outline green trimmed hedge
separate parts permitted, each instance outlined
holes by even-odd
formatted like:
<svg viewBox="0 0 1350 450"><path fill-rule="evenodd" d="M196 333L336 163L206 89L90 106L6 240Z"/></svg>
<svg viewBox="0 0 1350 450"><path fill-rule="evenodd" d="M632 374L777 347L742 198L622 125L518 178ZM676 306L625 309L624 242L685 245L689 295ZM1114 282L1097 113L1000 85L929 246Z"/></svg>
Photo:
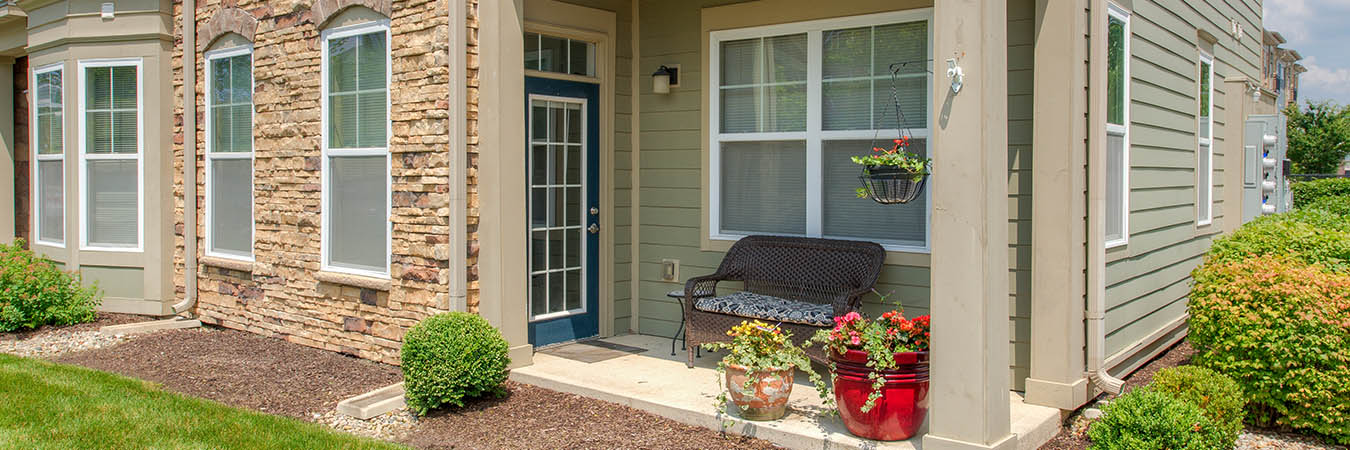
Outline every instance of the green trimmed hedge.
<svg viewBox="0 0 1350 450"><path fill-rule="evenodd" d="M1196 404L1222 433L1224 441L1231 443L1236 441L1243 429L1244 410L1246 401L1240 386L1230 378L1207 368L1191 365L1186 365L1160 370L1154 377L1149 385L1149 389L1168 394L1176 398Z"/></svg>
<svg viewBox="0 0 1350 450"><path fill-rule="evenodd" d="M1322 198L1332 196L1350 196L1350 178L1332 178L1292 183L1290 187L1295 208L1302 208Z"/></svg>
<svg viewBox="0 0 1350 450"><path fill-rule="evenodd" d="M1317 263L1336 271L1347 271L1350 267L1350 228L1341 221L1345 218L1320 209L1310 209L1263 217L1241 227L1229 235L1215 240L1206 256L1206 263L1225 263L1241 261L1253 257L1284 256L1310 263ZM1331 228L1338 225L1341 229Z"/></svg>
<svg viewBox="0 0 1350 450"><path fill-rule="evenodd" d="M1104 416L1091 425L1088 432L1092 450L1137 450L1141 449L1206 450L1232 449L1232 442L1226 440L1224 433L1207 417L1199 406L1165 393L1144 388L1131 391L1115 399L1103 408Z"/></svg>
<svg viewBox="0 0 1350 450"><path fill-rule="evenodd" d="M1249 421L1261 425L1282 425L1323 435L1341 444L1350 444L1350 276L1309 262L1310 258L1267 256L1234 260L1210 260L1193 272L1193 286L1189 296L1189 339L1197 351L1192 363L1229 376L1241 386L1249 401L1247 415ZM1343 248L1344 244L1334 245L1324 238L1337 232L1304 235L1317 241L1316 246ZM1293 223L1302 232L1310 225Z"/></svg>
<svg viewBox="0 0 1350 450"><path fill-rule="evenodd" d="M0 333L35 328L46 325L68 325L92 321L97 318L96 308L101 304L102 296L96 287L85 286L78 274L62 272L50 261L25 248L23 240L17 240L12 244L0 245Z"/></svg>
<svg viewBox="0 0 1350 450"><path fill-rule="evenodd" d="M408 331L404 338L401 355L406 401L411 410L421 415L444 406L464 407L466 400L490 395L499 397L505 394L503 384L507 378L509 365L508 344L499 331L480 316L459 312L451 312L428 317Z"/></svg>

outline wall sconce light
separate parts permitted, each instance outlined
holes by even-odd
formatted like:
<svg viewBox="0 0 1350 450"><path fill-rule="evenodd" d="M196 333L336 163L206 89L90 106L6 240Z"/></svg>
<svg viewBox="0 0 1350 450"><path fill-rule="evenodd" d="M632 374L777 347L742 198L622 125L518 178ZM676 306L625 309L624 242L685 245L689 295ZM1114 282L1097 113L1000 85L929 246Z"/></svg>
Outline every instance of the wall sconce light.
<svg viewBox="0 0 1350 450"><path fill-rule="evenodd" d="M679 87L679 77L680 65L667 66L663 65L652 74L653 80L653 92L659 94L668 94L671 87Z"/></svg>
<svg viewBox="0 0 1350 450"><path fill-rule="evenodd" d="M957 58L952 58L947 60L947 76L950 80L951 84L951 90L953 94L958 94L963 86L964 78L964 74L962 69L958 64Z"/></svg>

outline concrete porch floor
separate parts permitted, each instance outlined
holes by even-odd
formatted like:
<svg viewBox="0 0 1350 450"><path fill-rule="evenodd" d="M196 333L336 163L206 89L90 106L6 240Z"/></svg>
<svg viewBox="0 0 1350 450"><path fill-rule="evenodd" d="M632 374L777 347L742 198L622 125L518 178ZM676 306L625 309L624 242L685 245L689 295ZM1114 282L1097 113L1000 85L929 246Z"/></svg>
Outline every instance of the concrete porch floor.
<svg viewBox="0 0 1350 450"><path fill-rule="evenodd" d="M784 447L799 449L921 449L927 423L914 439L896 442L880 442L861 439L850 435L836 416L819 416L823 405L816 390L800 372L790 400L788 415L780 420L768 422L746 421L734 416L718 415L713 403L721 388L715 367L722 354L704 352L692 369L685 367L686 353L678 348L675 356L670 355L670 338L642 335L623 335L602 340L612 343L643 348L648 351L593 363L587 363L536 352L531 366L515 369L511 373L512 380L545 388L617 403L689 424L719 430L729 423L726 432L763 439ZM1010 395L1012 433L1016 435L1018 450L1033 450L1049 440L1059 431L1061 422L1059 409L1024 404L1020 395ZM942 399L930 398L933 403Z"/></svg>

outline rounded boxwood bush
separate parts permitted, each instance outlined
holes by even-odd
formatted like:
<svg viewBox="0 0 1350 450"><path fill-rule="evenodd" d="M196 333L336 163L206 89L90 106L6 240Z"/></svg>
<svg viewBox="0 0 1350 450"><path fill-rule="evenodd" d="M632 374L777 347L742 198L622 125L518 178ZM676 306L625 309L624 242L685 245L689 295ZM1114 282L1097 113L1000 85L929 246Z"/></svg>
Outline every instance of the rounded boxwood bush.
<svg viewBox="0 0 1350 450"><path fill-rule="evenodd" d="M1232 441L1226 442L1222 432L1205 416L1199 406L1164 393L1145 388L1131 391L1119 397L1103 408L1104 416L1089 427L1088 436L1092 441L1091 450L1121 450L1164 449L1177 450L1226 449L1232 448Z"/></svg>
<svg viewBox="0 0 1350 450"><path fill-rule="evenodd" d="M35 328L46 325L68 325L92 321L97 318L96 308L101 304L101 296L96 287L85 286L77 274L62 272L50 261L25 248L22 239L7 245L0 245L0 332Z"/></svg>
<svg viewBox="0 0 1350 450"><path fill-rule="evenodd" d="M1306 210L1321 211L1334 216L1338 216L1343 219L1346 216L1350 216L1350 195L1341 195L1337 196L1329 196L1320 198L1310 202L1300 210ZM1344 227L1344 221L1336 224Z"/></svg>
<svg viewBox="0 0 1350 450"><path fill-rule="evenodd" d="M1194 283L1189 296L1189 339L1197 351L1193 363L1229 376L1238 383L1249 401L1247 421L1260 425L1278 424L1327 436L1342 444L1350 444L1350 275L1329 271L1320 266L1289 257L1262 257L1232 262L1208 262L1193 272Z"/></svg>
<svg viewBox="0 0 1350 450"><path fill-rule="evenodd" d="M1332 178L1309 181L1297 182L1290 185L1295 208L1302 208L1322 198L1330 196L1350 196L1350 178Z"/></svg>
<svg viewBox="0 0 1350 450"><path fill-rule="evenodd" d="M1200 407L1202 411L1221 431L1226 442L1235 442L1243 428L1244 411L1246 401L1241 389L1235 381L1228 377L1207 368L1188 365L1169 368L1159 371L1153 378L1149 388L1195 404Z"/></svg>
<svg viewBox="0 0 1350 450"><path fill-rule="evenodd" d="M481 317L470 313L452 312L428 317L407 332L402 345L401 356L406 402L414 412L424 415L431 410L449 405L463 407L465 400L489 395L500 396L505 393L503 386L508 374L508 344L499 331Z"/></svg>

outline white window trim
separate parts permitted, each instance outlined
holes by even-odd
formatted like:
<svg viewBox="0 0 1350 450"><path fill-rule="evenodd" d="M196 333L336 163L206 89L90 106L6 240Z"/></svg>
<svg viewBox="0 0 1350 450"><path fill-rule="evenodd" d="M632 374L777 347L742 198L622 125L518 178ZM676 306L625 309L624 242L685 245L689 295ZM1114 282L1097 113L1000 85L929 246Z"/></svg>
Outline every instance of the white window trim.
<svg viewBox="0 0 1350 450"><path fill-rule="evenodd" d="M392 207L392 181L388 140L392 138L392 91L391 87L392 71L392 40L390 34L390 21L386 19L324 30L321 34L320 44L322 48L321 67L321 184L321 271L386 279L390 278L392 259L392 225L389 219ZM329 95L328 76L328 41L335 39L372 33L382 31L386 35L386 142L385 147L344 149L329 149L328 144L328 99ZM335 156L383 156L385 160L385 205L386 239L385 270L381 272L335 266L330 264L329 253L331 239L328 209L329 193L330 158Z"/></svg>
<svg viewBox="0 0 1350 450"><path fill-rule="evenodd" d="M1198 117L1198 130L1207 128L1209 132L1198 138L1197 153L1197 172L1200 166L1199 159L1204 157L1208 162L1208 173L1197 173L1196 218L1197 227L1213 224L1213 207L1214 201L1213 192L1214 154L1213 144L1214 76L1214 57L1204 50L1200 50L1198 69L1208 63L1208 74L1200 73L1201 77L1208 75L1209 81L1209 103L1205 118L1207 122L1200 122ZM1201 203L1201 189L1209 190L1208 202ZM1206 94L1198 90L1202 88L1197 81L1197 91L1201 95Z"/></svg>
<svg viewBox="0 0 1350 450"><path fill-rule="evenodd" d="M78 184L80 207L79 211L80 249L88 251L129 252L142 252L144 244L145 214L144 189L144 74L142 58L120 58L118 59L99 59L79 60L77 66L78 110L78 120L79 171ZM87 68L135 66L137 74L137 151L133 157L123 154L87 154L86 137L86 108L87 98L84 79ZM137 161L137 244L133 247L113 247L90 245L88 238L88 213L87 182L88 178L87 165L88 160L133 160Z"/></svg>
<svg viewBox="0 0 1350 450"><path fill-rule="evenodd" d="M720 178L721 143L745 141L802 141L806 143L807 237L835 237L823 234L823 142L829 140L855 139L866 140L875 138L875 130L822 130L823 31L921 21L927 22L927 58L931 69L933 45L932 7L907 10L710 32L709 39L709 167L708 198L709 209L709 236L711 240L735 241L748 235L721 231ZM807 130L800 132L767 132L720 134L720 44L724 41L758 38L807 33ZM887 251L918 253L930 253L931 247L932 183L924 191L927 202L925 234L923 246L879 241ZM931 137L932 76L929 72L926 93L927 127L910 129L910 137L927 140ZM937 158L930 145L929 157Z"/></svg>
<svg viewBox="0 0 1350 450"><path fill-rule="evenodd" d="M65 95L66 78L64 72L64 62L59 62L37 68L32 71L29 85L33 92L33 101L30 110L30 120L31 152L35 161L31 164L30 189L33 230L31 234L34 243L63 249L68 238L66 222L67 216L67 183L65 157L67 149L65 131L68 114ZM61 121L62 125L62 152L55 154L38 154L39 145L37 95L37 76L51 72L62 72L60 94L62 101ZM41 233L40 183L40 161L61 161L62 181L61 185L62 237L60 241L42 240Z"/></svg>
<svg viewBox="0 0 1350 450"><path fill-rule="evenodd" d="M580 176L581 184L569 185L564 182L558 185L565 188L578 187L583 197L588 195L587 182L589 175L590 159L587 151L590 138L587 133L589 100L583 97L579 98L536 94L530 94L526 100L529 107L527 114L527 141L531 148L535 144L534 127L530 121L535 101L555 102L580 105L581 111L581 165ZM582 285L579 291L582 296L581 308L541 314L534 314L531 310L528 322L539 322L588 313L587 293L589 288L588 283L589 266L594 262L589 260L589 240L583 225L589 216L586 212L588 200L584 198L579 203L577 214L583 221L574 228L582 231L580 255L580 277ZM529 173L526 180L530 190L526 200L527 211L533 211L533 173ZM533 270L533 261L527 259L529 276L546 273L561 273L568 269L548 269L540 271ZM561 230L565 232L573 227L565 225L557 227L534 228L531 221L526 232ZM527 310L533 308L531 297L531 303L527 305ZM551 254L546 248L545 257ZM564 124L564 130L570 129ZM545 142L551 146L555 143ZM527 295L532 296L533 291Z"/></svg>
<svg viewBox="0 0 1350 450"><path fill-rule="evenodd" d="M205 206L204 211L205 233L205 252L206 256L249 262L254 261L253 240L256 233L255 211L250 207L250 243L248 256L214 251L214 237L211 231L214 212L213 181L213 166L215 160L249 159L251 168L254 162L254 152L251 145L248 153L214 153L212 147L214 130L212 118L213 104L210 91L214 74L210 65L214 60L230 58L243 55L252 55L253 49L251 45L206 51L204 69L206 73L205 113L206 135L205 151L206 166L205 171ZM254 141L253 129L257 110L250 108L250 142ZM250 56L249 85L254 86L252 59ZM250 170L250 186L253 186L253 171ZM250 96L250 105L254 104Z"/></svg>
<svg viewBox="0 0 1350 450"><path fill-rule="evenodd" d="M1122 178L1123 188L1121 210L1121 238L1107 241L1105 245L1107 249L1127 245L1129 240L1130 192L1131 145L1129 133L1131 101L1130 91L1131 79L1130 63L1132 58L1131 47L1131 14L1115 4L1108 3L1108 19L1113 18L1123 21L1123 62L1122 69L1123 87L1122 91L1123 99L1123 111L1122 124L1118 125L1106 122L1106 130L1108 135L1120 136L1122 140ZM1103 156L1110 149L1103 147ZM1103 146L1108 146L1108 139L1103 142ZM1109 40L1109 30L1105 38ZM1109 106L1109 98L1105 103ZM1106 70L1105 64L1102 70Z"/></svg>

